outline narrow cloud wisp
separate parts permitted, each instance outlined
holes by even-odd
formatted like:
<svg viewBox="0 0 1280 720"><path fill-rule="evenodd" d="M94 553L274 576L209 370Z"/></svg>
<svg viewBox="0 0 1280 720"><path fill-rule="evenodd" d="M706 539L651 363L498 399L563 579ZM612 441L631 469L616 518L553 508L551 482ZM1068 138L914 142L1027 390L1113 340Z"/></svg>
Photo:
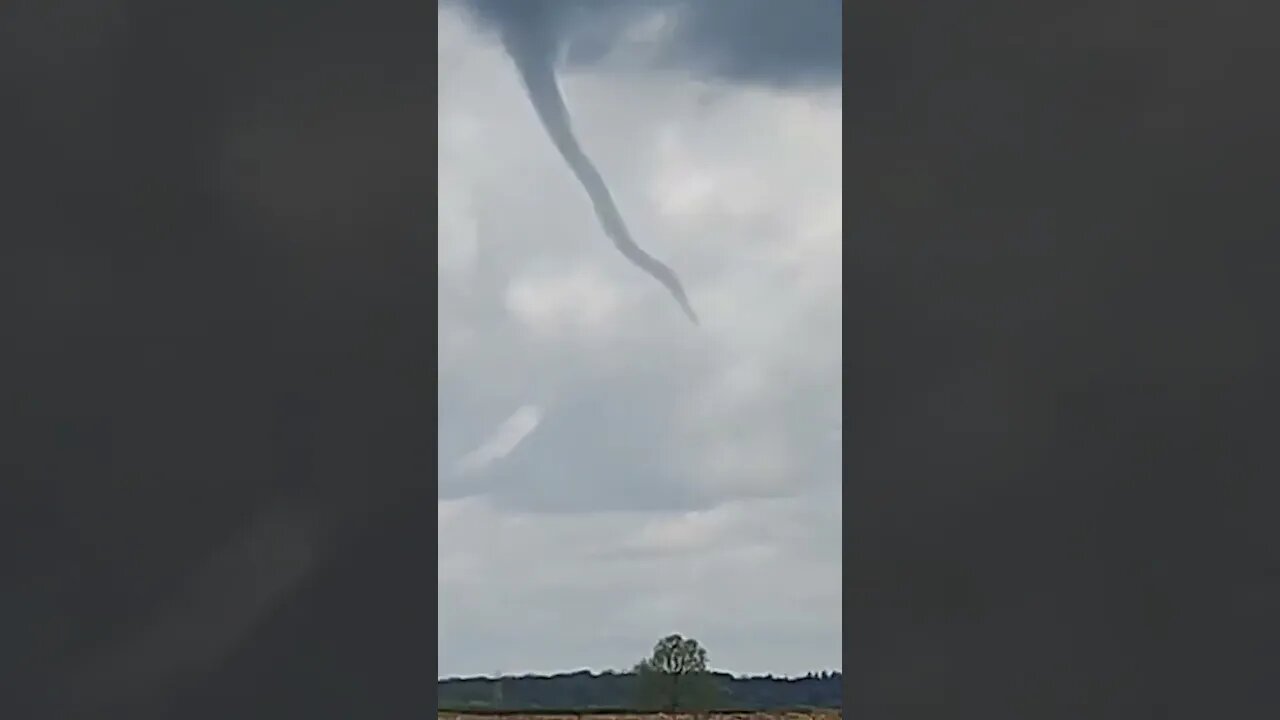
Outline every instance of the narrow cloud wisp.
<svg viewBox="0 0 1280 720"><path fill-rule="evenodd" d="M460 476L468 476L480 471L509 454L542 422L543 410L537 405L526 405L519 408L510 416L478 447L460 459L456 464L455 469Z"/></svg>
<svg viewBox="0 0 1280 720"><path fill-rule="evenodd" d="M605 233L624 256L664 285L690 320L698 325L698 319L676 274L665 264L649 255L634 242L603 178L579 144L573 132L569 113L557 82L553 62L556 44L551 34L535 15L539 9L535 0L528 0L515 17L506 14L494 13L503 46L517 68L532 104L541 122L557 149L586 191ZM495 10L499 4L507 11L513 3L488 2Z"/></svg>

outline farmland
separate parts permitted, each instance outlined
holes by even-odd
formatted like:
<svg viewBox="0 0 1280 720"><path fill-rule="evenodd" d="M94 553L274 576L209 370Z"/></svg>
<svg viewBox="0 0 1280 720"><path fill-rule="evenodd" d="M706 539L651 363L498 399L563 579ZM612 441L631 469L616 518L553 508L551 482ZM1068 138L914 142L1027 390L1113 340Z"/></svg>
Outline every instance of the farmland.
<svg viewBox="0 0 1280 720"><path fill-rule="evenodd" d="M597 713L585 710L581 713L560 712L556 713L533 713L513 714L449 712L445 711L438 712L438 720L492 720L496 717L500 717L504 720L581 720L586 717L592 720L704 720L708 719L715 720L841 720L841 709L826 710L790 711L714 712L707 714L679 713Z"/></svg>
<svg viewBox="0 0 1280 720"><path fill-rule="evenodd" d="M445 678L438 680L437 709L478 715L493 713L535 713L540 718L556 718L565 710L602 717L637 717L625 713L637 707L635 678L630 673L579 671L552 675L537 675L494 677ZM713 706L741 711L743 715L724 715L723 720L751 717L752 712L773 713L768 717L781 718L785 709L838 708L842 705L842 676L838 673L812 673L806 677L735 676L721 672L712 672L713 676L720 688L720 699ZM800 720L787 715L787 720Z"/></svg>

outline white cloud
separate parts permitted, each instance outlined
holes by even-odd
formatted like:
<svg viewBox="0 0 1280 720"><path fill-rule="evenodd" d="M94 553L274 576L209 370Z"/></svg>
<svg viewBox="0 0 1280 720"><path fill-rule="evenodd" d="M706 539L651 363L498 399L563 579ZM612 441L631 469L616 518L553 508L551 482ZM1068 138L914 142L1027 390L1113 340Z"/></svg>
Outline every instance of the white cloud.
<svg viewBox="0 0 1280 720"><path fill-rule="evenodd" d="M840 665L840 459L841 287L841 110L839 89L780 90L708 84L671 71L575 72L562 80L579 138L604 175L638 243L679 273L704 324L691 327L661 286L625 261L602 234L586 197L546 137L500 48L453 13L442 11L440 28L440 452L464 462L473 479L462 486L442 485L440 505L440 670L444 674L630 666L663 632L684 631L707 644L714 664L737 671L801 672ZM533 399L542 413L493 431L495 420ZM639 44L663 29L653 21L628 35Z"/></svg>
<svg viewBox="0 0 1280 720"><path fill-rule="evenodd" d="M503 513L479 498L442 502L440 538L440 657L444 673L487 673L502 670L626 667L638 660L659 636L675 630L700 638L710 649L713 663L738 671L803 673L816 667L840 666L839 505L819 507L809 498L741 501L701 512L576 514L533 517Z"/></svg>
<svg viewBox="0 0 1280 720"><path fill-rule="evenodd" d="M577 267L561 273L523 276L508 286L505 298L507 311L517 319L531 332L544 337L551 338L574 332L595 335L606 333L618 320L619 301L617 289L597 271L590 267Z"/></svg>

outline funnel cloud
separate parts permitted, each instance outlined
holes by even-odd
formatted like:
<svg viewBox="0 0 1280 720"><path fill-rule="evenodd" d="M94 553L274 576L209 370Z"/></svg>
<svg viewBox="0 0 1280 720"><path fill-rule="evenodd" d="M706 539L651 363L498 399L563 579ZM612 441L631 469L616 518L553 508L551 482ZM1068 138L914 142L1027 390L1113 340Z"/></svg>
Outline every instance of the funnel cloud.
<svg viewBox="0 0 1280 720"><path fill-rule="evenodd" d="M583 149L574 134L569 113L558 84L553 63L558 43L550 31L544 3L532 1L516 4L509 1L491 0L477 4L477 9L490 16L498 30L503 47L515 65L537 115L556 148L586 191L605 234L628 260L660 282L674 298L688 318L696 325L699 321L680 280L672 269L640 248L633 239L603 177Z"/></svg>

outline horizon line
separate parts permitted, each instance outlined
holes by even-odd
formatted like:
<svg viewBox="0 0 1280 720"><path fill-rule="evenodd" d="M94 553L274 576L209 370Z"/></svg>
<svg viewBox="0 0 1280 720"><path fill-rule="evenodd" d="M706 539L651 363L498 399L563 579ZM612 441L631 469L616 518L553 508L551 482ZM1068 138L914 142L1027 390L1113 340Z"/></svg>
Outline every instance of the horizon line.
<svg viewBox="0 0 1280 720"><path fill-rule="evenodd" d="M505 678L527 678L538 677L543 678L574 675L586 673L594 676L609 675L625 675L632 674L633 670L616 668L594 669L585 667L571 670L502 672L494 674L438 675L437 682L449 681L490 680ZM807 675L815 675L823 673L843 675L842 668L826 668L811 670L798 674L783 673L774 671L752 672L739 672L718 668L707 668L711 674L728 675L735 679L775 679L794 680L805 679Z"/></svg>

